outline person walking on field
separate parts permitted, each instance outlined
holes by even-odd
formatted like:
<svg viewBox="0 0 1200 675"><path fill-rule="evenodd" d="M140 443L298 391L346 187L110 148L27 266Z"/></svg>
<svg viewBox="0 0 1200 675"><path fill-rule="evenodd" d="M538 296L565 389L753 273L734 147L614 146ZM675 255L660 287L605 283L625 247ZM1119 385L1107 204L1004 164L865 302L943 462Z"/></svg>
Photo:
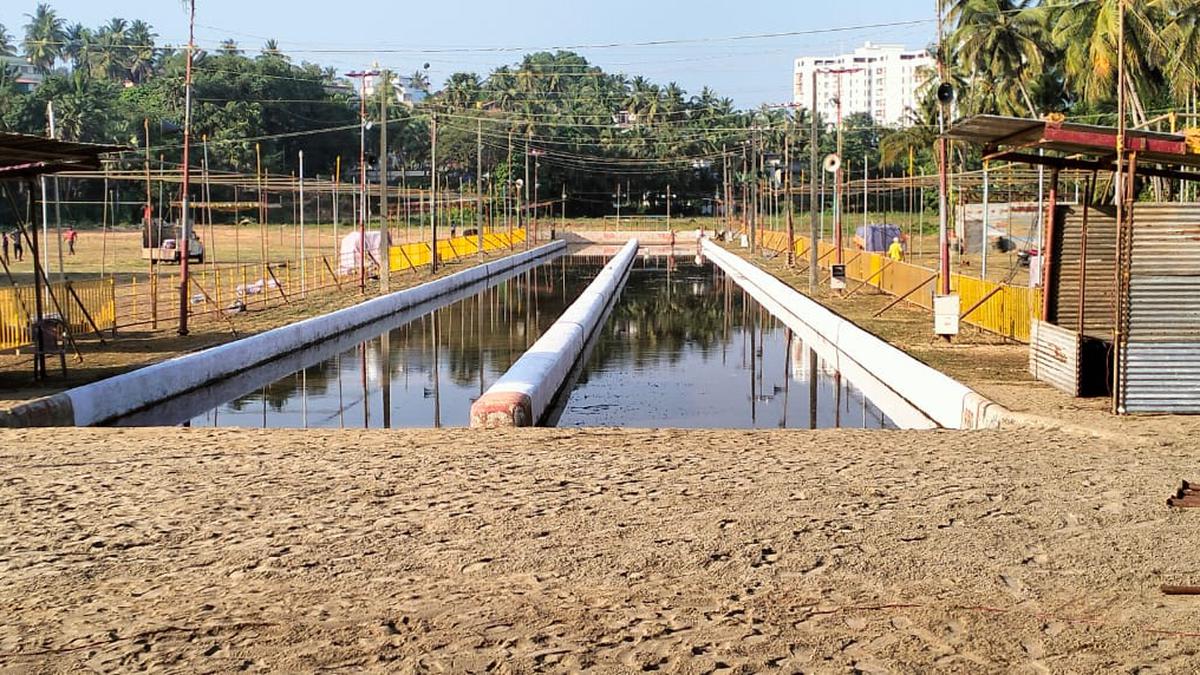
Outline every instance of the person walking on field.
<svg viewBox="0 0 1200 675"><path fill-rule="evenodd" d="M78 232L73 227L69 227L63 235L64 239L68 245L69 255L75 255L75 244L78 237Z"/></svg>
<svg viewBox="0 0 1200 675"><path fill-rule="evenodd" d="M903 248L898 237L893 239L892 242L888 249L887 254L890 259L896 262L902 261L903 257Z"/></svg>
<svg viewBox="0 0 1200 675"><path fill-rule="evenodd" d="M20 233L19 231L13 231L7 236L12 240L13 250L13 254L16 261L23 261L23 246Z"/></svg>
<svg viewBox="0 0 1200 675"><path fill-rule="evenodd" d="M5 232L0 235L0 239L2 239L2 257L6 266L9 261L10 239L9 233Z"/></svg>

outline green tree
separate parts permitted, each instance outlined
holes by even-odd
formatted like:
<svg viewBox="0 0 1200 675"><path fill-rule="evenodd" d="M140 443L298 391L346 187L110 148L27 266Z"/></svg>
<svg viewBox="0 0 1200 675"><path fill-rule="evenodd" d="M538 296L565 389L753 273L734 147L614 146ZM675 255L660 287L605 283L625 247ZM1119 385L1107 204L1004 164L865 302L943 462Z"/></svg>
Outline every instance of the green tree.
<svg viewBox="0 0 1200 675"><path fill-rule="evenodd" d="M65 35L64 22L48 4L39 3L33 15L26 15L30 21L25 25L26 34L24 45L25 57L44 73L48 73L62 54Z"/></svg>
<svg viewBox="0 0 1200 675"><path fill-rule="evenodd" d="M15 55L15 49L12 36L2 24L0 24L0 56L11 56Z"/></svg>
<svg viewBox="0 0 1200 675"><path fill-rule="evenodd" d="M953 63L964 72L978 112L995 112L999 114L1038 117L1039 109L1029 91L1035 75L1041 71L1045 62L1047 41L1040 16L1032 0L959 0L950 7L949 18L956 28L949 38Z"/></svg>

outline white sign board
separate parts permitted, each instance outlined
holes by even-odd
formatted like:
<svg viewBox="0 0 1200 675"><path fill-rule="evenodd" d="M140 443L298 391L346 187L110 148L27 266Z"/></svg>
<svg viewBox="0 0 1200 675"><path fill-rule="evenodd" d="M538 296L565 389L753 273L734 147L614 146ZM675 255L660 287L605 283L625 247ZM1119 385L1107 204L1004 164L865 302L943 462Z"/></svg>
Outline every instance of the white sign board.
<svg viewBox="0 0 1200 675"><path fill-rule="evenodd" d="M957 335L959 331L960 297L956 294L934 297L934 307L935 335Z"/></svg>

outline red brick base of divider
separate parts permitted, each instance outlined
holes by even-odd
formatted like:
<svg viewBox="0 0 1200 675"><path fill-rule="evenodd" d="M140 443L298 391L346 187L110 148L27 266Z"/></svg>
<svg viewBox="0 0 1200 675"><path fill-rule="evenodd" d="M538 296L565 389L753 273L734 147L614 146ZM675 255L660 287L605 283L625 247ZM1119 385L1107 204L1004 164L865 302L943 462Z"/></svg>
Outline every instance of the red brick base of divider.
<svg viewBox="0 0 1200 675"><path fill-rule="evenodd" d="M528 395L515 392L487 393L471 406L470 427L486 429L533 426L532 411L532 401Z"/></svg>

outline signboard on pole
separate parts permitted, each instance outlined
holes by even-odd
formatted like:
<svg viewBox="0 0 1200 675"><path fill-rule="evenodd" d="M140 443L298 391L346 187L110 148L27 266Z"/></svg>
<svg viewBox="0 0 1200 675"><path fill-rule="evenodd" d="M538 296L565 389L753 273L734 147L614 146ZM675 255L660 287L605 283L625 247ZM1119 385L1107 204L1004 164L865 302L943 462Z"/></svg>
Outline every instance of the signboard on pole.
<svg viewBox="0 0 1200 675"><path fill-rule="evenodd" d="M834 264L831 268L831 288L835 290L842 290L846 288L846 266L843 264Z"/></svg>
<svg viewBox="0 0 1200 675"><path fill-rule="evenodd" d="M959 331L960 301L960 296L956 294L934 297L934 327L936 335L945 336L957 335Z"/></svg>

